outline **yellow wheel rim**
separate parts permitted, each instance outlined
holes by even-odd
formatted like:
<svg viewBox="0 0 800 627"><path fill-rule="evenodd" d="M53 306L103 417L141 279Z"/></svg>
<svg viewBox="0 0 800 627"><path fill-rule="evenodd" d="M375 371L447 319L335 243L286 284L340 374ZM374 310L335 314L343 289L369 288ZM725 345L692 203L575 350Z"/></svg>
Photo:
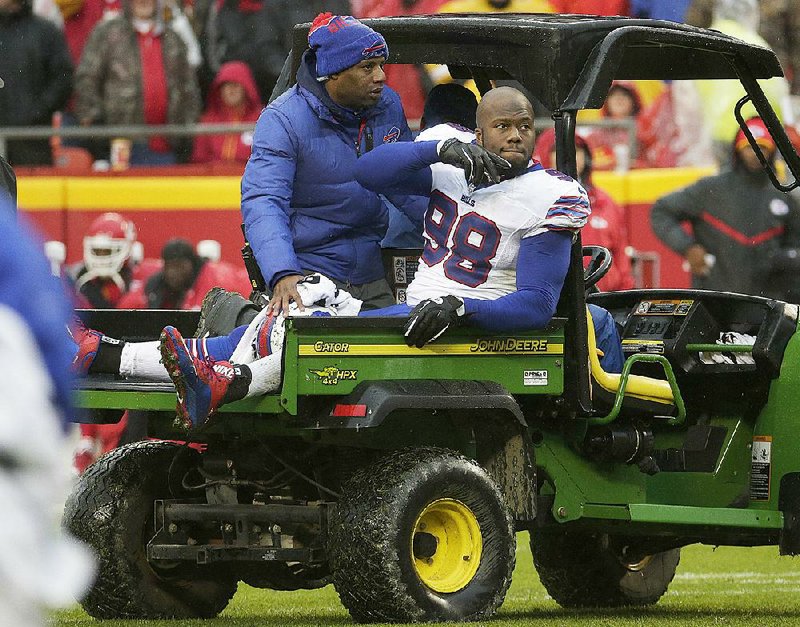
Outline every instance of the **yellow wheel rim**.
<svg viewBox="0 0 800 627"><path fill-rule="evenodd" d="M453 593L466 587L474 577L480 564L482 549L482 537L479 524L471 509L459 501L452 499L439 499L427 505L419 515L414 525L410 546L412 561L416 572L421 582L433 591L440 593Z"/></svg>

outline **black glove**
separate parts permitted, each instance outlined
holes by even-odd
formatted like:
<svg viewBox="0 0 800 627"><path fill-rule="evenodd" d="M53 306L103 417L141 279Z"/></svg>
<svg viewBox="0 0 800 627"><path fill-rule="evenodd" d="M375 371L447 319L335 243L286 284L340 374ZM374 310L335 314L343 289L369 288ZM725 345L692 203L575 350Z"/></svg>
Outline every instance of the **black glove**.
<svg viewBox="0 0 800 627"><path fill-rule="evenodd" d="M456 326L465 314L464 300L455 296L449 295L431 299L427 299L419 303L411 312L404 329L404 335L407 345L419 348L441 336L450 326Z"/></svg>
<svg viewBox="0 0 800 627"><path fill-rule="evenodd" d="M464 170L467 182L472 186L476 186L482 183L485 178L489 182L496 183L500 181L503 174L511 169L511 164L504 159L488 151L484 148L476 144L464 143L452 137L442 143L438 152L441 162L458 167Z"/></svg>

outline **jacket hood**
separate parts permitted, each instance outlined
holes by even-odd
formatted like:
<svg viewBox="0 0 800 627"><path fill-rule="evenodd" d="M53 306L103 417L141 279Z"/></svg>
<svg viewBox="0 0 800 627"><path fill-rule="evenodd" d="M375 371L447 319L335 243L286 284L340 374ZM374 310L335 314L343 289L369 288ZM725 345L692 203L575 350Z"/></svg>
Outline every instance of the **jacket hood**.
<svg viewBox="0 0 800 627"><path fill-rule="evenodd" d="M155 24L154 31L157 36L163 33L165 27L164 18L164 14L165 4L164 0L156 0L156 4L154 18ZM134 20L130 6L130 0L121 0L120 4L122 8L123 14L131 24Z"/></svg>
<svg viewBox="0 0 800 627"><path fill-rule="evenodd" d="M309 101L311 105L323 119L341 123L356 123L363 118L372 118L384 110L389 103L388 87L384 86L384 90L378 103L372 107L358 112L348 109L334 102L324 87L324 83L319 81L316 69L316 57L313 50L308 49L303 55L297 74L297 82L300 88L313 96L317 102Z"/></svg>
<svg viewBox="0 0 800 627"><path fill-rule="evenodd" d="M555 132L553 128L547 128L538 135L534 148L534 158L541 163L544 168L555 168L556 166L551 157L555 144ZM575 142L576 150L584 150L587 154L587 158L583 175L580 182L586 187L591 186L592 165L591 161L592 153L592 148L589 140L576 132L575 137Z"/></svg>
<svg viewBox="0 0 800 627"><path fill-rule="evenodd" d="M226 108L222 101L220 92L223 84L229 82L236 83L244 87L246 102L244 116L247 117L260 111L263 106L260 99L253 75L248 65L240 61L233 61L223 64L213 80L209 91L207 112L224 113Z"/></svg>
<svg viewBox="0 0 800 627"><path fill-rule="evenodd" d="M617 80L612 82L609 92L616 88L625 90L632 98L634 102L634 108L633 115L636 116L642 111L643 105L639 91L635 84L630 81L623 81ZM601 111L603 117L608 117L607 105L604 101Z"/></svg>

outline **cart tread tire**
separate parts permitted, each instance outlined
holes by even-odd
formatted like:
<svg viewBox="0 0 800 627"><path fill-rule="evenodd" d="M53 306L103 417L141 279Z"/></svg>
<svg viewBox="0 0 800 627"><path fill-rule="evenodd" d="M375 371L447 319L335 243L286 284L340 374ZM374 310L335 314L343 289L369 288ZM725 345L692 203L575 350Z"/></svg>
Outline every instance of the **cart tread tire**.
<svg viewBox="0 0 800 627"><path fill-rule="evenodd" d="M331 516L328 549L334 584L342 602L356 622L407 622L485 619L492 615L504 600L514 567L516 544L512 520L497 486L477 463L451 450L427 447L397 450L356 472L344 485L342 497ZM443 574L455 573L457 581L450 590L433 575L424 572L416 547L412 556L412 539L428 533L419 533L424 514L436 508L454 507L457 517L465 512L469 531L460 537L478 538L473 571L460 565L471 560L460 549L449 562L440 562L447 550L440 539L434 546L436 564L447 563Z"/></svg>
<svg viewBox="0 0 800 627"><path fill-rule="evenodd" d="M618 557L618 553L608 547L607 536L580 533L544 532L533 530L531 534L531 548L534 563L542 584L553 599L561 606L567 608L584 608L642 606L655 604L663 596L674 577L680 558L680 549L672 549L651 554L637 560L636 564L627 565Z"/></svg>
<svg viewBox="0 0 800 627"><path fill-rule="evenodd" d="M169 442L145 441L123 446L114 450L89 467L79 480L65 507L64 526L70 533L90 546L98 559L98 574L93 587L81 601L82 606L95 619L212 618L226 607L238 587L236 580L219 572L209 571L193 565L179 565L171 572L154 570L146 559L147 528L152 525L154 500L171 497L168 481L170 466L180 446Z"/></svg>

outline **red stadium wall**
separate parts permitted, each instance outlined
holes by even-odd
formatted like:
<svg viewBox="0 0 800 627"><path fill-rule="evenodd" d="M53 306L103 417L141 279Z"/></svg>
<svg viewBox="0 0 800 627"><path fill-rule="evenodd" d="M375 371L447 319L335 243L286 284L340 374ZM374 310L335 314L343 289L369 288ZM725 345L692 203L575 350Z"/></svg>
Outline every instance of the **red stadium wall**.
<svg viewBox="0 0 800 627"><path fill-rule="evenodd" d="M82 238L92 220L103 211L117 211L134 220L147 257L159 257L161 248L169 238L181 236L195 244L201 239L216 239L222 244L222 261L241 264L240 250L242 243L239 197L240 176L205 176L176 168L159 170L151 168L122 174L91 176L52 176L53 171L19 172L19 202L21 210L30 217L46 238L63 241L67 248L67 264L79 261L82 255ZM601 172L595 174L595 182L626 208L627 224L631 246L640 252L657 253L659 261L659 276L653 277L645 271L645 287L653 287L656 282L662 287L689 287L689 276L682 268L682 259L662 245L650 229L649 213L651 205L657 198L711 173L712 169L678 169L638 170L623 174Z"/></svg>
<svg viewBox="0 0 800 627"><path fill-rule="evenodd" d="M19 206L41 231L45 238L63 241L67 248L67 264L79 261L82 255L82 238L94 218L104 211L118 211L135 222L146 257L159 257L162 245L171 237L183 237L195 244L201 239L216 239L222 244L222 261L241 263L240 250L243 241L240 228L239 193L239 178L223 176L205 177L198 176L92 177L19 176Z"/></svg>

